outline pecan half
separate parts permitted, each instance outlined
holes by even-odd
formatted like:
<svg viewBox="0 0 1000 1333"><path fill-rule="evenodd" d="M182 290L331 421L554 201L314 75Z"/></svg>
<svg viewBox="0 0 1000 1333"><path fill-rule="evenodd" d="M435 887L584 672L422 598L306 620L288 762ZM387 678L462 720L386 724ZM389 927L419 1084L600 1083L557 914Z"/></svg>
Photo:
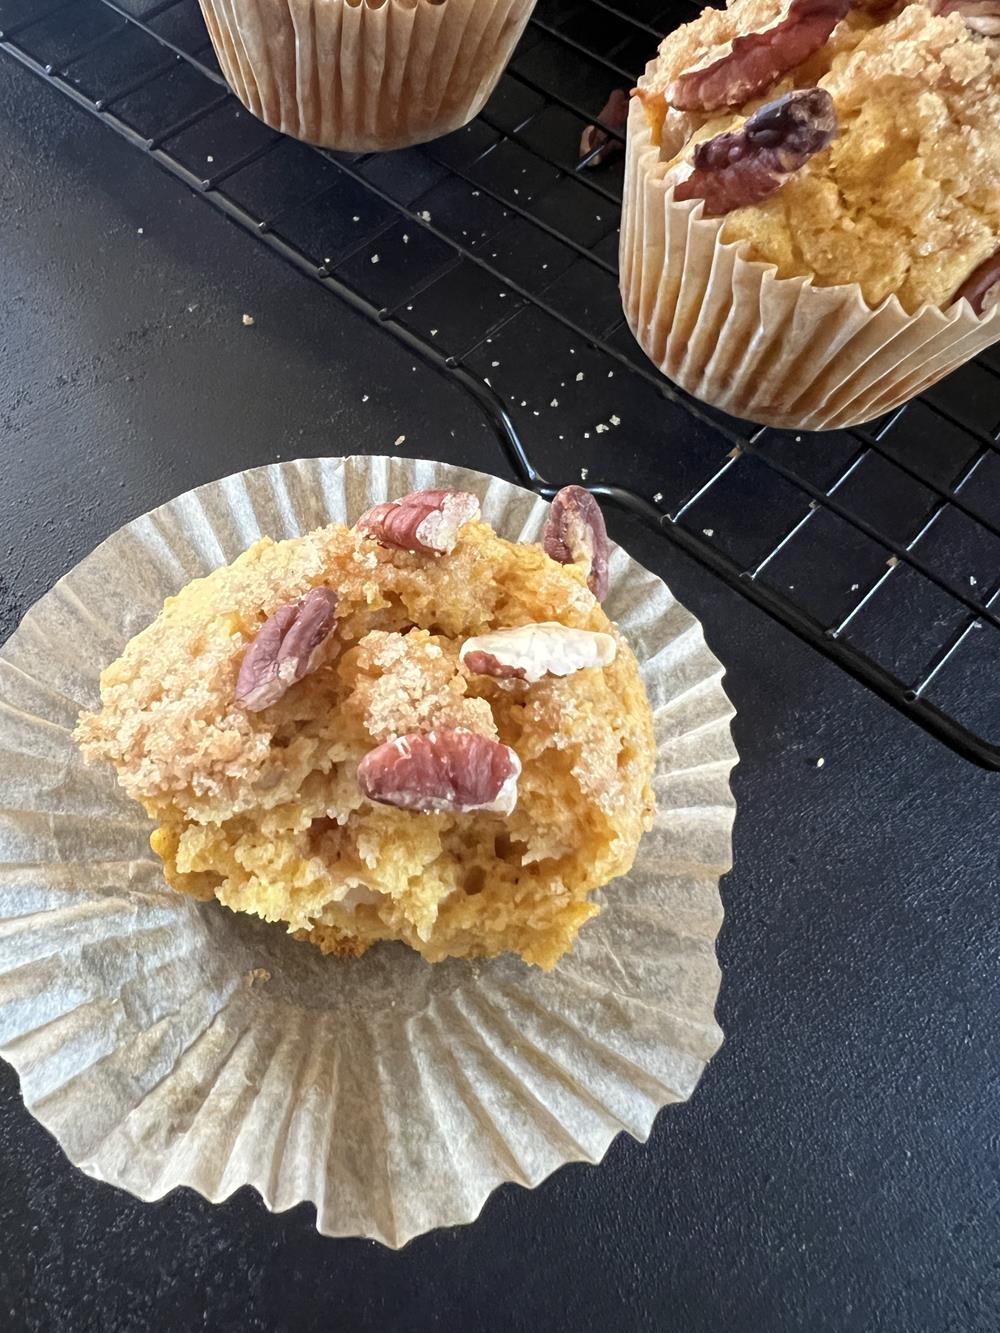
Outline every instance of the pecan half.
<svg viewBox="0 0 1000 1333"><path fill-rule="evenodd" d="M337 594L329 588L315 587L302 600L278 608L262 625L245 652L238 676L235 693L236 702L248 711L260 711L277 702L293 684L314 670L319 663L320 653L335 628L334 615L338 599Z"/></svg>
<svg viewBox="0 0 1000 1333"><path fill-rule="evenodd" d="M740 130L724 133L696 145L692 161L667 175L675 181L674 200L704 199L706 216L717 216L770 197L813 156L830 144L838 126L832 98L825 90L814 88L791 92L753 112Z"/></svg>
<svg viewBox="0 0 1000 1333"><path fill-rule="evenodd" d="M460 649L460 659L471 672L502 679L517 678L533 684L548 675L564 677L586 668L607 666L615 659L617 648L614 638L609 634L564 626L557 622L540 622L512 628L505 628L469 638Z"/></svg>
<svg viewBox="0 0 1000 1333"><path fill-rule="evenodd" d="M851 0L792 0L783 17L766 30L733 38L726 53L704 66L683 73L669 84L665 93L667 102L680 110L707 111L738 106L767 90L772 84L823 46L837 24L849 11Z"/></svg>
<svg viewBox="0 0 1000 1333"><path fill-rule="evenodd" d="M597 119L598 123L587 125L582 133L579 146L579 158L583 167L590 169L600 166L624 150L624 141L629 105L629 96L625 89L618 88L613 90Z"/></svg>
<svg viewBox="0 0 1000 1333"><path fill-rule="evenodd" d="M969 30L984 36L1000 36L1000 0L930 0L931 13L941 16L956 13L960 14Z"/></svg>
<svg viewBox="0 0 1000 1333"><path fill-rule="evenodd" d="M600 602L606 596L608 588L608 561L610 545L602 512L593 495L582 487L571 485L560 490L553 499L542 537L543 548L550 557L563 564L583 564L586 568L588 586Z"/></svg>
<svg viewBox="0 0 1000 1333"><path fill-rule="evenodd" d="M1000 250L977 266L955 294L953 302L967 299L975 314L982 315L989 312L1000 299Z"/></svg>
<svg viewBox="0 0 1000 1333"><path fill-rule="evenodd" d="M459 531L466 523L479 517L480 507L477 497L467 492L441 490L427 490L409 494L401 499L376 505L360 517L355 526L381 544L420 553L449 553L454 549Z"/></svg>
<svg viewBox="0 0 1000 1333"><path fill-rule="evenodd" d="M466 813L477 809L509 815L515 807L521 764L515 752L504 744L470 731L455 729L405 735L382 744L365 755L358 766L358 781L362 792L370 801L418 811Z"/></svg>

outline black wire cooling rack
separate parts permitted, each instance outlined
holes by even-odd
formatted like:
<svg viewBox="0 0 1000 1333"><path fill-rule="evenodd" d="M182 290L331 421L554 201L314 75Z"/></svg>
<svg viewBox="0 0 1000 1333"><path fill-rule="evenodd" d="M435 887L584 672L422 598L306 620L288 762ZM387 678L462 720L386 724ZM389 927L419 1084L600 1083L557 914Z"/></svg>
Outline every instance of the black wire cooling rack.
<svg viewBox="0 0 1000 1333"><path fill-rule="evenodd" d="M694 13L687 0L629 0L620 8L598 0L541 0L509 68L484 111L468 127L426 146L379 155L352 155L310 148L273 133L243 110L222 81L195 0L0 0L0 46L341 298L385 327L478 399L524 482L545 496L572 479L633 512L732 587L959 753L987 768L1000 769L1000 447L1000 346L912 403L867 428L810 436L759 428L712 411L676 389L646 362L622 319L616 275L623 158L580 163L579 140L616 88L630 88L662 33Z"/></svg>

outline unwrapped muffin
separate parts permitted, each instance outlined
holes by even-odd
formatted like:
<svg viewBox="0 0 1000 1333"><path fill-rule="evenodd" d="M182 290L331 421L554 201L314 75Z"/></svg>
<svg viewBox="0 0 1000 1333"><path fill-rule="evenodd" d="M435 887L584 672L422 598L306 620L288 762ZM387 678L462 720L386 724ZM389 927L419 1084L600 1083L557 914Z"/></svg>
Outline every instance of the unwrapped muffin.
<svg viewBox="0 0 1000 1333"><path fill-rule="evenodd" d="M1000 76L996 71L1000 8L990 0L945 0L934 13L925 3L851 8L845 0L736 0L724 11L709 10L667 38L641 81L632 110L622 246L622 288L626 313L639 342L663 371L691 392L727 410L765 423L818 429L866 420L906 400L1000 336L994 305L1000 271Z"/></svg>
<svg viewBox="0 0 1000 1333"><path fill-rule="evenodd" d="M223 75L245 106L273 128L318 145L350 151L392 150L432 139L462 127L478 113L494 89L533 10L533 0L199 0Z"/></svg>
<svg viewBox="0 0 1000 1333"><path fill-rule="evenodd" d="M631 867L640 838L652 819L653 723L635 658L597 600L606 586L607 538L596 502L581 488L567 488L555 500L542 546L508 542L479 520L476 497L459 492L427 491L374 507L352 529L339 524L281 543L263 539L233 563L183 589L101 677L102 710L82 717L77 733L87 758L113 762L122 785L159 824L151 840L174 888L276 921L328 952L359 955L378 940L401 939L429 960L515 951L528 961L552 967L597 907L587 895Z"/></svg>

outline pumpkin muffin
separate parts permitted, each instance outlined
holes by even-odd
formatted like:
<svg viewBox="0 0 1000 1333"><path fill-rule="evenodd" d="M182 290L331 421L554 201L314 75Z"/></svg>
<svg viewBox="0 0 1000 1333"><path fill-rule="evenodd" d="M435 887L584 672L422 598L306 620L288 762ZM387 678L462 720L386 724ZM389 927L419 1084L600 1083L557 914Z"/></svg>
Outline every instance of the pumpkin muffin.
<svg viewBox="0 0 1000 1333"><path fill-rule="evenodd" d="M625 310L646 352L697 395L760 421L820 427L866 419L923 387L1000 336L993 312L1000 287L1000 73L1000 4L993 0L921 0L878 7L835 0L735 0L724 11L710 10L667 37L640 82L630 122L630 174L622 254ZM750 302L756 294L759 306L755 329L742 322L738 334L754 355L738 364L724 334L711 368L701 359L683 366L679 349L668 349L672 322L681 314L687 335L703 317L721 330L720 302ZM762 396L748 381L764 364L770 374ZM681 228L699 231L703 249L681 242ZM678 210L664 225L647 212ZM679 312L676 295L686 282L687 300Z"/></svg>
<svg viewBox="0 0 1000 1333"><path fill-rule="evenodd" d="M428 141L461 128L479 112L495 88L531 16L536 0L199 0L221 71L237 97L253 114L273 128L314 144L347 151L385 151Z"/></svg>
<svg viewBox="0 0 1000 1333"><path fill-rule="evenodd" d="M588 492L573 486L555 498L542 545L509 543L479 519L478 500L461 492L427 491L376 507L350 528L336 524L290 541L261 540L231 564L185 587L101 676L101 711L82 716L76 733L87 759L113 763L121 785L158 824L151 840L173 888L278 923L327 952L358 956L379 940L401 940L431 961L515 952L531 963L552 967L597 908L591 891L628 871L652 815L653 723L635 657L599 604L606 585L607 539L599 509Z"/></svg>

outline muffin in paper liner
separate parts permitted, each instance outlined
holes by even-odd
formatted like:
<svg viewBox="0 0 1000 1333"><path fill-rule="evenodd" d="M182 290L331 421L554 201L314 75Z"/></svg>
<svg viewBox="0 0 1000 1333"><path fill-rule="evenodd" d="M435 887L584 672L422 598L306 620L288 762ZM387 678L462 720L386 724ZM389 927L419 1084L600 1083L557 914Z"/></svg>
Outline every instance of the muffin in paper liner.
<svg viewBox="0 0 1000 1333"><path fill-rule="evenodd" d="M184 1184L215 1201L249 1183L275 1211L311 1199L323 1234L368 1236L394 1247L433 1227L471 1221L495 1186L510 1180L531 1187L567 1161L598 1161L621 1129L644 1141L661 1106L688 1098L722 1038L713 1013L720 978L713 945L722 917L717 880L731 865L731 708L699 625L657 578L615 548L605 606L636 651L655 717L657 816L630 873L603 890L605 908L550 974L511 958L429 964L400 944L381 944L356 961L324 956L274 925L171 891L147 842L152 825L118 787L110 766L85 767L70 735L80 709L97 703L99 672L185 583L232 559L260 536L292 537L332 521L351 522L378 500L432 486L471 490L482 498L484 518L509 539L538 540L548 507L532 493L479 472L403 458L303 459L244 472L189 492L118 530L39 601L0 652L0 1052L19 1072L24 1102L83 1171L151 1201Z"/></svg>
<svg viewBox="0 0 1000 1333"><path fill-rule="evenodd" d="M894 294L874 309L864 301L859 284L817 287L806 277L777 278L775 265L742 258L743 243L720 241L725 217L704 217L702 200L675 202L664 178L665 167L640 101L633 98L628 118L626 167L620 247L620 281L625 317L639 345L661 372L690 394L732 415L775 427L820 431L860 424L879 416L914 397L1000 338L1000 304L979 318L964 299L946 310L927 304L908 315ZM668 159L682 144L667 146Z"/></svg>
<svg viewBox="0 0 1000 1333"><path fill-rule="evenodd" d="M199 0L225 80L248 109L273 128L315 144L351 151L389 150L427 141L462 127L478 113L494 89L533 10L533 0L279 0Z"/></svg>

